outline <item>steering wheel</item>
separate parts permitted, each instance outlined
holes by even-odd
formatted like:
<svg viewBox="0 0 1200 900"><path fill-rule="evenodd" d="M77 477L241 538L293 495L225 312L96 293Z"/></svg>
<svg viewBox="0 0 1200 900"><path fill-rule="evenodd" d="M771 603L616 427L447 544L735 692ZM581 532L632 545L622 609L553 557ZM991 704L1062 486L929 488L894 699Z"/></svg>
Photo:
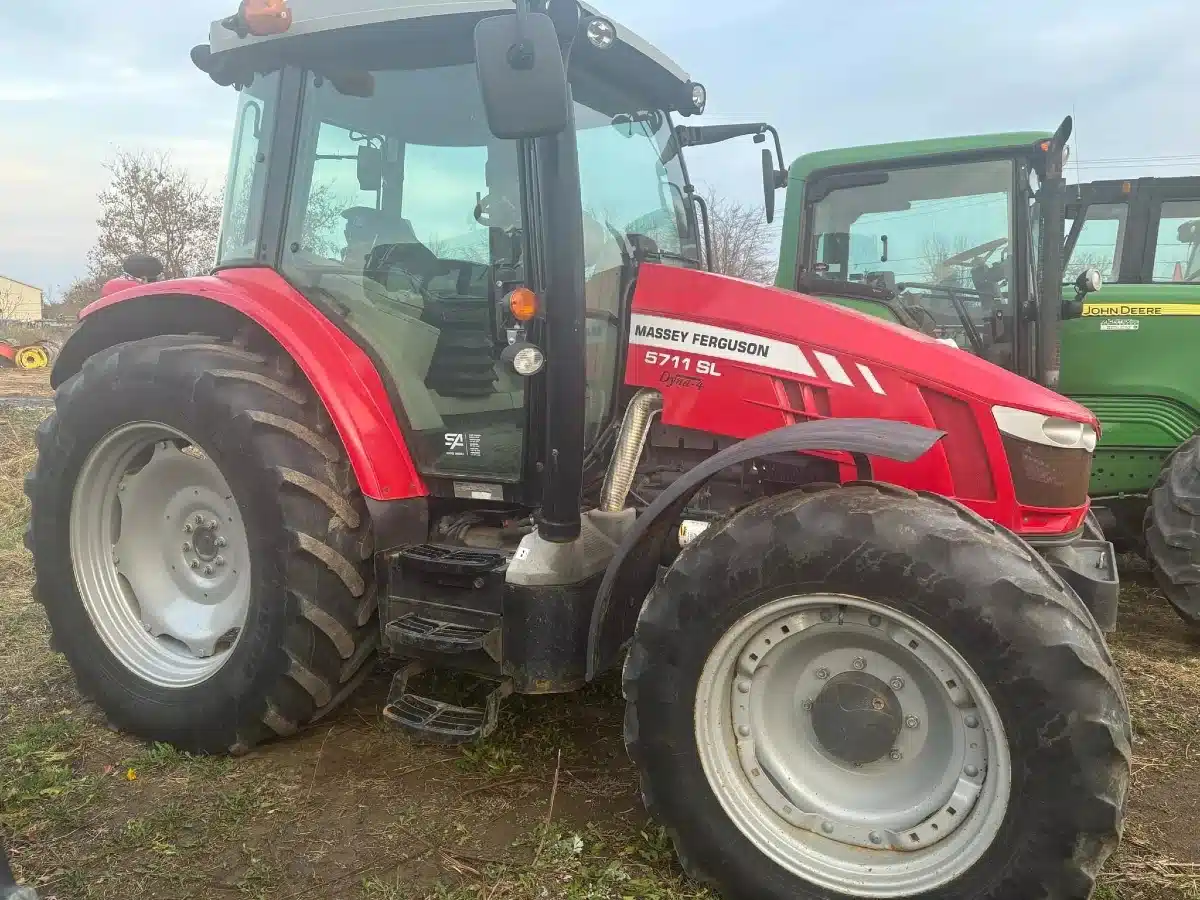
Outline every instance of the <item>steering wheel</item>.
<svg viewBox="0 0 1200 900"><path fill-rule="evenodd" d="M1008 243L1008 238L999 238L949 257L941 263L945 266L964 266L972 268L977 265L985 264L994 252Z"/></svg>

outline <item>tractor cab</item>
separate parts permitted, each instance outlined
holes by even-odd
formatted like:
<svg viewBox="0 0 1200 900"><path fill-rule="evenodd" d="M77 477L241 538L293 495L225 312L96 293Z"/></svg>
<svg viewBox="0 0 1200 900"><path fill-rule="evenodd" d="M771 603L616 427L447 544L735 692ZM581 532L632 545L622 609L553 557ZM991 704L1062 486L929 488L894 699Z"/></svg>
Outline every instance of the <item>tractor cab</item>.
<svg viewBox="0 0 1200 900"><path fill-rule="evenodd" d="M558 175L544 171L547 142L497 138L490 128L475 60L474 28L486 15L513 10L510 2L463 4L389 4L386 11L339 10L297 21L282 36L240 37L237 21L215 24L209 45L195 52L195 61L220 83L240 85L240 105L219 252L218 267L273 265L299 291L370 352L405 418L420 473L433 477L485 479L499 499L533 499L519 487L531 453L530 410L535 394L531 377L577 357L544 358L545 331L560 312L572 328L574 311L537 308L548 284L547 262L562 253L563 236L531 187ZM613 414L621 348L621 312L637 261L649 258L684 267L699 267L698 229L683 157L667 151L675 117L703 110L703 90L666 58L605 18L585 23L572 52L570 87L582 220L584 337L577 350L586 357L586 383L570 405L571 425L582 418L583 452L590 450Z"/></svg>
<svg viewBox="0 0 1200 900"><path fill-rule="evenodd" d="M1058 325L1064 309L1060 302L1061 286L1063 164L1072 123L1068 118L1056 133L1011 133L820 151L800 158L790 171L779 285L804 289L836 302L925 332L1008 369L1045 384L1056 384ZM1094 289L1088 279L1081 290Z"/></svg>

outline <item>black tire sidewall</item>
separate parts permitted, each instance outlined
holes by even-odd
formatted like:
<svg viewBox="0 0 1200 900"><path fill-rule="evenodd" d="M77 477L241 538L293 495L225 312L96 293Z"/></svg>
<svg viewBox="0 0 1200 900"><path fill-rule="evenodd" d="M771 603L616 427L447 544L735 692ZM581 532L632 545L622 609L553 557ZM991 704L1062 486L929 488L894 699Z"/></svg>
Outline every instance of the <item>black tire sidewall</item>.
<svg viewBox="0 0 1200 900"><path fill-rule="evenodd" d="M953 577L936 577L911 565L911 558L862 553L856 536L831 535L814 547L811 533L803 554L788 553L788 538L799 539L799 531L785 526L770 551L755 563L764 574L758 587L746 575L749 548L714 532L689 546L683 554L709 559L672 570L657 591L683 591L671 604L676 613L658 643L635 641L633 653L639 653L632 714L648 802L677 832L676 841L705 873L719 873L720 886L728 900L830 900L844 896L796 878L761 853L727 816L710 786L697 753L694 718L696 689L708 655L720 638L743 616L772 601L790 595L820 594L864 597L903 612L928 626L956 649L987 687L1004 723L1012 758L1010 795L1005 819L991 846L968 872L952 883L921 897L955 899L1036 895L1040 889L1037 876L1072 854L1076 833L1058 812L1073 802L1072 785L1062 777L1071 770L1070 755L1061 744L1040 739L1041 728L1061 729L1061 708L1050 693L1022 665L1030 632L1002 615L990 619L970 597L996 597L996 573L956 566ZM1018 877L1026 893L1005 894L1013 888ZM796 523L782 515L778 524Z"/></svg>
<svg viewBox="0 0 1200 900"><path fill-rule="evenodd" d="M287 665L283 639L289 622L289 598L282 586L287 536L278 499L278 480L273 470L255 453L248 422L239 420L218 400L218 391L197 389L197 374L175 364L184 354L170 354L156 367L90 366L79 376L90 379L89 390L72 399L68 388L59 408L51 446L41 448L32 533L34 556L39 562L39 583L59 648L73 662L78 680L90 696L99 700L116 726L136 732L153 731L167 741L188 746L211 744L214 751L228 747L230 714L249 698L264 698ZM252 559L249 609L243 630L226 664L199 685L177 689L159 687L129 671L111 652L90 621L70 564L69 524L73 490L83 464L99 440L119 426L136 421L155 421L183 432L211 457L228 483L241 512Z"/></svg>

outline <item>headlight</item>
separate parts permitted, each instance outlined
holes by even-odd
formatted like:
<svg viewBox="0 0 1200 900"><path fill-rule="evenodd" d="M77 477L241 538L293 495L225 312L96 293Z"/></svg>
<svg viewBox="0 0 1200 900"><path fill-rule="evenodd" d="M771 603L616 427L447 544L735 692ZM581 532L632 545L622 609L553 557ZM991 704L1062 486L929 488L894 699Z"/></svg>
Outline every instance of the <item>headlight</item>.
<svg viewBox="0 0 1200 900"><path fill-rule="evenodd" d="M992 411L999 430L1007 435L1047 446L1094 451L1097 441L1096 429L1088 423L1049 416L1031 411L1000 406L993 406Z"/></svg>
<svg viewBox="0 0 1200 900"><path fill-rule="evenodd" d="M586 35L590 43L598 49L605 50L612 46L616 38L616 29L612 22L598 17L590 21L586 29Z"/></svg>
<svg viewBox="0 0 1200 900"><path fill-rule="evenodd" d="M992 411L1001 434L1017 500L1024 505L1052 509L1076 508L1086 503L1091 471L1092 453L1096 446L1097 432L1090 424L1007 407L995 406Z"/></svg>
<svg viewBox="0 0 1200 900"><path fill-rule="evenodd" d="M691 90L691 99L696 114L703 114L706 106L707 98L706 88L701 84L693 84Z"/></svg>

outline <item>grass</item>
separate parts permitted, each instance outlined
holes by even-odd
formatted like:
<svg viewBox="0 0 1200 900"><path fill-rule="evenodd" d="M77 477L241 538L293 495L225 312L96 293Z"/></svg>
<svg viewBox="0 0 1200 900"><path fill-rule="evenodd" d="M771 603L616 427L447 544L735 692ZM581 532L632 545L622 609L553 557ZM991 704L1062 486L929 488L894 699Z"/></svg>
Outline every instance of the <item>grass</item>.
<svg viewBox="0 0 1200 900"><path fill-rule="evenodd" d="M46 898L270 898L274 900L617 900L698 900L711 896L682 876L667 837L642 812L635 776L621 745L621 702L614 680L565 698L510 698L495 738L477 747L446 749L415 746L381 725L379 711L389 687L383 674L367 684L349 708L311 732L236 759L192 757L165 745L143 745L110 731L96 712L79 702L68 667L48 648L48 631L41 609L29 599L31 565L20 540L28 512L20 482L33 463L32 431L42 414L0 410L0 824L19 873ZM1137 731L1131 803L1123 848L1106 866L1096 897L1103 900L1200 900L1200 856L1194 825L1200 811L1200 649L1137 571L1127 575L1121 627L1111 646L1122 669Z"/></svg>

